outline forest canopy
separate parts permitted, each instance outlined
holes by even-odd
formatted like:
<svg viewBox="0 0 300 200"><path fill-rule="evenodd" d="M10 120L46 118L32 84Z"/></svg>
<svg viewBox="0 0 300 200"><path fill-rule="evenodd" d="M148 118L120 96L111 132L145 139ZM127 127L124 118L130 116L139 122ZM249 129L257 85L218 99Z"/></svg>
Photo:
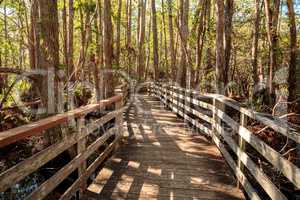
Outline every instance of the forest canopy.
<svg viewBox="0 0 300 200"><path fill-rule="evenodd" d="M17 76L38 69L53 70L55 79L61 81L68 88L73 88L78 95L78 106L94 99L99 99L111 96L113 87L121 81L118 77L109 78L118 71L139 82L147 80L158 80L171 81L183 87L193 88L205 93L221 93L245 102L251 102L255 109L270 112L278 101L286 103L290 111L298 110L300 69L299 64L299 42L298 37L300 4L298 0L153 0L57 0L53 1L39 0L1 0L0 5L0 45L1 108L17 105L21 102L31 102L40 100L44 105L48 100L43 93L49 86L37 75L26 76L26 80ZM74 84L85 80L95 86L91 92L82 84ZM56 82L53 87L57 88Z"/></svg>

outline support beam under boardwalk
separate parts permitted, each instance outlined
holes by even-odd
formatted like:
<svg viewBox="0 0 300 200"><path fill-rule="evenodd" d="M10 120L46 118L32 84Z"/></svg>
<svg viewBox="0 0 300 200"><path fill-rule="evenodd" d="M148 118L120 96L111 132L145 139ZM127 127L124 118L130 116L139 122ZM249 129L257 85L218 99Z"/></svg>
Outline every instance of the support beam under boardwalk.
<svg viewBox="0 0 300 200"><path fill-rule="evenodd" d="M136 97L136 102L131 106L128 113L125 117L126 128L128 135L128 143L123 145L118 151L114 157L109 160L86 191L86 199L166 199L171 200L180 199L190 199L233 200L244 199L243 192L236 187L236 182L227 165L216 147L205 138L194 132L186 127L183 121L179 119L170 111L165 110L163 105L156 98L142 95Z"/></svg>

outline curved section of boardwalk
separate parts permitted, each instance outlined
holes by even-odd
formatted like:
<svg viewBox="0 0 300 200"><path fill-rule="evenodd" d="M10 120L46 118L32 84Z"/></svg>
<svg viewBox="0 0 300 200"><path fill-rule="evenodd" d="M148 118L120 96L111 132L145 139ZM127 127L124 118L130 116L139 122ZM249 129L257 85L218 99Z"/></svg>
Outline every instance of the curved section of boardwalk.
<svg viewBox="0 0 300 200"><path fill-rule="evenodd" d="M131 105L125 118L126 130L128 134L128 140L118 151L114 157L109 160L89 187L87 193L88 199L167 199L171 200L176 199L212 199L210 200L225 199L231 200L240 199L244 199L242 192L236 188L236 182L225 162L222 158L217 148L203 137L187 128L182 120L178 119L175 114L170 111L165 110L163 105L156 98L142 95L136 97L135 102Z"/></svg>

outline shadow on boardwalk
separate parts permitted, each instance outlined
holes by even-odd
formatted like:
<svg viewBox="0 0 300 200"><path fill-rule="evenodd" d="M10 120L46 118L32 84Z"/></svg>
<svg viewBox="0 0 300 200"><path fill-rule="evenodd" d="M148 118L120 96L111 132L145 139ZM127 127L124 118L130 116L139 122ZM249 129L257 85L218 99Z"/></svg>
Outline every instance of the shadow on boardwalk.
<svg viewBox="0 0 300 200"><path fill-rule="evenodd" d="M205 137L200 136L187 128L182 121L177 118L172 112L165 110L163 105L155 98L144 95L139 95L130 107L125 119L125 123L128 136L127 144L122 145L115 156L109 160L105 166L88 189L88 199L167 199L171 200L176 199L221 199L226 199L231 200L244 199L242 192L236 188L236 182L215 146L207 141Z"/></svg>

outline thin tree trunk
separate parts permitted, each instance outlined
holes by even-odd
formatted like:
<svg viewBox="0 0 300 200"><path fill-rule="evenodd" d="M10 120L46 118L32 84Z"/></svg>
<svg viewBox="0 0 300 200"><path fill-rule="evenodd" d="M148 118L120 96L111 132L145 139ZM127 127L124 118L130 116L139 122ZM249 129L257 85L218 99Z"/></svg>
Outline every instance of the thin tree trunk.
<svg viewBox="0 0 300 200"><path fill-rule="evenodd" d="M178 70L178 83L183 87L191 88L190 87L190 70L191 66L188 66L187 58L187 54L186 49L187 51L188 37L189 32L188 27L188 18L189 4L189 0L180 0L180 23L179 32L181 44L181 45L180 66Z"/></svg>
<svg viewBox="0 0 300 200"><path fill-rule="evenodd" d="M206 40L207 44L208 42L205 55L206 59L206 63L204 75L204 78L208 77L208 74L213 67L212 60L212 53L211 46L213 45L211 41L213 41L212 37L211 22L211 13L214 6L211 6L211 0L207 0L207 11L208 11L206 20L207 26L207 30L208 40ZM206 84L205 87L205 92L211 92L211 86L210 84ZM204 82L207 83L207 82L208 81Z"/></svg>
<svg viewBox="0 0 300 200"><path fill-rule="evenodd" d="M173 21L172 4L172 0L167 0L168 2L168 17L169 35L170 52L171 68L172 76L171 76L173 81L175 81L176 77L176 57L174 43L174 36Z"/></svg>
<svg viewBox="0 0 300 200"><path fill-rule="evenodd" d="M143 80L144 76L145 66L145 35L146 17L146 1L142 0L140 0L140 4L141 6L140 11L141 11L140 15L139 28L140 26L139 34L138 51L138 67L137 65L139 80Z"/></svg>
<svg viewBox="0 0 300 200"><path fill-rule="evenodd" d="M68 38L67 25L67 21L66 0L63 0L62 18L63 26L62 24L63 30L62 29L63 35L63 52L64 58L63 62L66 67L67 71L69 71L68 68L69 70L68 61L68 46L67 48L68 42Z"/></svg>
<svg viewBox="0 0 300 200"><path fill-rule="evenodd" d="M159 74L159 64L158 47L158 35L157 26L156 9L155 0L151 0L152 12L152 23L153 41L153 60L154 72L154 76L155 80L158 80L160 75Z"/></svg>
<svg viewBox="0 0 300 200"><path fill-rule="evenodd" d="M196 73L195 86L198 86L200 81L200 75L202 59L203 49L204 45L204 41L206 33L207 28L206 19L205 21L206 17L207 13L208 13L207 6L209 0L206 0L204 3L203 7L202 5L202 10L199 18L200 18L199 24L198 27L197 39L196 58Z"/></svg>
<svg viewBox="0 0 300 200"><path fill-rule="evenodd" d="M103 77L103 71L100 69L103 69L103 35L102 28L103 30L102 19L102 5L101 0L97 0L97 17L95 21L96 33L96 46L97 60L95 68L95 77L96 91L97 99L98 101L104 98L105 86L104 88Z"/></svg>
<svg viewBox="0 0 300 200"><path fill-rule="evenodd" d="M300 114L300 99L299 101L300 95L300 86L299 88L300 82L300 68L299 63L297 67L297 32L295 15L294 6L293 0L287 0L288 12L290 24L290 53L289 72L289 76L288 80L289 86L289 101L292 102L296 100L297 101L296 108L296 112ZM290 111L294 108L290 107L289 109Z"/></svg>
<svg viewBox="0 0 300 200"><path fill-rule="evenodd" d="M223 0L216 0L217 24L216 22L216 92L220 94L224 94L225 93L224 88L224 69L225 59L224 54L225 56L224 47L224 4Z"/></svg>
<svg viewBox="0 0 300 200"><path fill-rule="evenodd" d="M280 0L264 0L265 5L266 21L267 34L268 38L270 53L269 75L268 82L268 90L269 100L268 104L272 105L273 103L273 97L272 97L274 93L273 78L275 70L277 70L278 66L278 40L277 29L279 13L280 5ZM272 6L271 4L272 1Z"/></svg>
<svg viewBox="0 0 300 200"><path fill-rule="evenodd" d="M38 52L37 45L37 39L38 41L37 34L37 25L38 9L37 0L32 0L31 4L30 13L30 28L28 40L29 46L29 55L30 65L31 69L36 69L37 67L37 50Z"/></svg>
<svg viewBox="0 0 300 200"><path fill-rule="evenodd" d="M68 29L67 44L68 58L67 56L68 62L68 76L70 81L73 82L75 81L75 75L74 60L73 45L74 41L73 43L74 21L74 0L69 0L68 15L69 13L68 20Z"/></svg>
<svg viewBox="0 0 300 200"><path fill-rule="evenodd" d="M113 34L111 14L111 4L110 0L104 0L103 15L103 30L104 44L103 42L104 50L104 65L107 72L105 75L106 89L106 98L110 97L114 95L114 87L112 62L113 54Z"/></svg>
<svg viewBox="0 0 300 200"><path fill-rule="evenodd" d="M116 64L119 69L120 65L120 50L121 46L120 42L121 30L121 22L122 6L122 0L118 0L118 5L117 22L117 28L116 33L117 35L116 42L117 40L116 45Z"/></svg>
<svg viewBox="0 0 300 200"><path fill-rule="evenodd" d="M234 10L234 0L226 0L225 3L225 44L225 56L224 75L224 85L226 86L228 83L230 67L231 54L232 44L232 19Z"/></svg>
<svg viewBox="0 0 300 200"><path fill-rule="evenodd" d="M132 19L131 15L132 11L132 0L127 0L126 9L127 26L126 31L126 42L127 58L128 62L127 63L127 72L130 77L131 73L131 62L132 64L131 56L132 52L131 43L131 27Z"/></svg>
<svg viewBox="0 0 300 200"><path fill-rule="evenodd" d="M169 71L173 70L171 69L172 70L167 70L169 69L168 58L168 54L167 39L166 27L165 12L165 5L164 0L161 1L162 5L162 17L163 27L164 43L164 53L165 61L165 65L167 69L165 70L168 72L167 74L169 75Z"/></svg>
<svg viewBox="0 0 300 200"><path fill-rule="evenodd" d="M258 71L258 44L259 38L260 20L260 0L255 0L255 15L253 31L252 36L252 51L251 55L252 59L251 58L252 64L252 75L254 83L254 85L258 84L259 80Z"/></svg>

